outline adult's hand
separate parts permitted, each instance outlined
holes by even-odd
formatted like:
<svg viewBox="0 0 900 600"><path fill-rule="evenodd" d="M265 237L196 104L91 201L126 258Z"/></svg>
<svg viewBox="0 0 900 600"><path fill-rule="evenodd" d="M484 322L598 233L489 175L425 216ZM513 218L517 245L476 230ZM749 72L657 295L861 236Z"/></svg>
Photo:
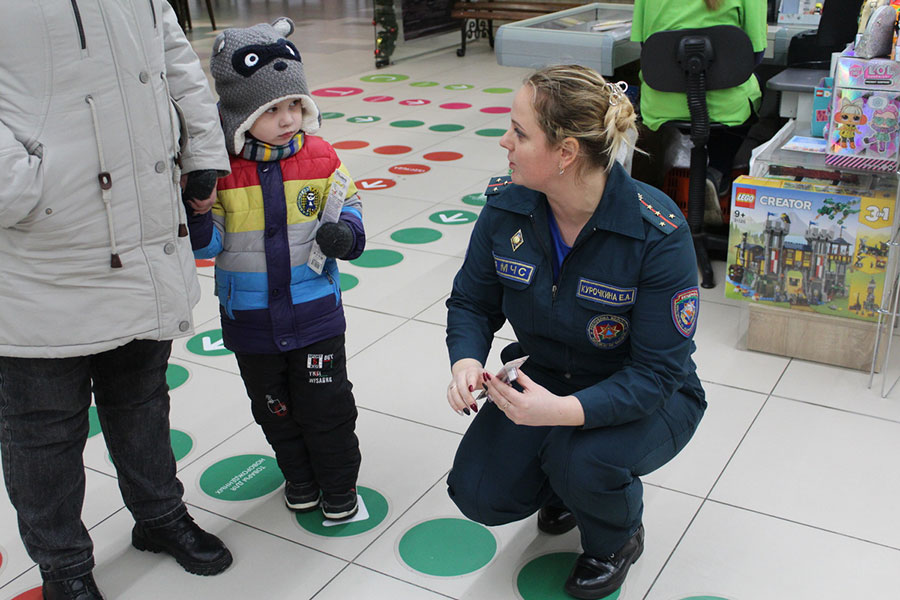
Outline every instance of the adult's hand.
<svg viewBox="0 0 900 600"><path fill-rule="evenodd" d="M475 359L469 358L463 358L454 363L451 369L452 377L447 392L447 400L453 410L459 414L469 415L473 411L477 412L477 406L473 392L482 388L483 365Z"/></svg>
<svg viewBox="0 0 900 600"><path fill-rule="evenodd" d="M575 396L557 396L528 377L520 368L516 382L522 389L521 393L511 385L503 382L487 373L483 374L488 393L496 406L512 421L518 425L539 426L580 426L584 424L584 413L581 404Z"/></svg>

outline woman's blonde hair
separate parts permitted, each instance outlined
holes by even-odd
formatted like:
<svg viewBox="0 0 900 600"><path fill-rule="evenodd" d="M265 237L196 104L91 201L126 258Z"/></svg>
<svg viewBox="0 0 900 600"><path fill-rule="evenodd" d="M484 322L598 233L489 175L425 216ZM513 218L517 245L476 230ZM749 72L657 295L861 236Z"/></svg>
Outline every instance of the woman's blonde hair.
<svg viewBox="0 0 900 600"><path fill-rule="evenodd" d="M708 10L713 11L718 9L721 4L721 0L705 0L705 4L706 4Z"/></svg>
<svg viewBox="0 0 900 600"><path fill-rule="evenodd" d="M602 168L608 170L623 145L631 146L637 135L635 123L636 115L631 103L617 84L607 82L602 76L592 69L578 65L561 65L542 68L526 78L524 82L534 89L533 105L539 125L545 134L551 146L555 147L566 138L571 137L579 142L579 154L576 168L580 171L590 168Z"/></svg>

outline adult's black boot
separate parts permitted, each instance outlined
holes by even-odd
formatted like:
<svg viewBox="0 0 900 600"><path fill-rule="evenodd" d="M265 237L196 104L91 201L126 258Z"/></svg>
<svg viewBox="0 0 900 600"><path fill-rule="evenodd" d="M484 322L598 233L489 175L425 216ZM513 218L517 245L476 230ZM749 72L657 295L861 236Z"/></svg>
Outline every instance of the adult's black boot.
<svg viewBox="0 0 900 600"><path fill-rule="evenodd" d="M199 575L215 575L227 569L233 561L231 553L219 538L201 529L186 512L182 517L168 525L150 528L137 524L133 527L132 538L132 545L140 551L167 552L188 572Z"/></svg>
<svg viewBox="0 0 900 600"><path fill-rule="evenodd" d="M642 524L633 536L616 552L604 558L598 558L583 554L578 558L572 573L565 584L565 591L572 596L584 600L596 600L607 597L621 587L625 580L629 568L642 555L644 544L644 529Z"/></svg>
<svg viewBox="0 0 900 600"><path fill-rule="evenodd" d="M81 577L43 583L42 592L44 600L103 600L103 596L99 590L91 573Z"/></svg>
<svg viewBox="0 0 900 600"><path fill-rule="evenodd" d="M573 529L576 525L576 521L575 517L571 511L564 507L545 505L540 510L538 514L537 523L538 529L543 532L552 535L559 535L567 532Z"/></svg>

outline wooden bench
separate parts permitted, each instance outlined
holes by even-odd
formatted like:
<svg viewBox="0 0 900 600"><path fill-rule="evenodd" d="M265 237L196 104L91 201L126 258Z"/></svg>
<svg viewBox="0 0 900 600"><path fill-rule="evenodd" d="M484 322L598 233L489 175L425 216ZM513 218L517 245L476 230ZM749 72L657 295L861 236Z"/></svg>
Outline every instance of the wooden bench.
<svg viewBox="0 0 900 600"><path fill-rule="evenodd" d="M456 54L461 57L465 55L468 34L467 23L471 20L475 21L475 25L470 28L473 39L480 37L488 37L490 46L494 47L493 30L493 20L517 21L583 5L585 2L533 2L525 0L513 1L489 1L474 0L455 2L452 7L451 14L452 18L461 20L461 45ZM486 22L486 27L479 27L478 21Z"/></svg>

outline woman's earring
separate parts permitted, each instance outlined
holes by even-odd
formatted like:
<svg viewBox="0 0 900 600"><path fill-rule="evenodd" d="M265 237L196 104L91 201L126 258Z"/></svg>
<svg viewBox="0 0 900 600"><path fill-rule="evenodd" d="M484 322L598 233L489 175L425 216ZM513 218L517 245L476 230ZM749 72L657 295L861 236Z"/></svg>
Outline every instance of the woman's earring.
<svg viewBox="0 0 900 600"><path fill-rule="evenodd" d="M565 170L560 164L559 166L559 175L563 175L565 171Z"/></svg>

